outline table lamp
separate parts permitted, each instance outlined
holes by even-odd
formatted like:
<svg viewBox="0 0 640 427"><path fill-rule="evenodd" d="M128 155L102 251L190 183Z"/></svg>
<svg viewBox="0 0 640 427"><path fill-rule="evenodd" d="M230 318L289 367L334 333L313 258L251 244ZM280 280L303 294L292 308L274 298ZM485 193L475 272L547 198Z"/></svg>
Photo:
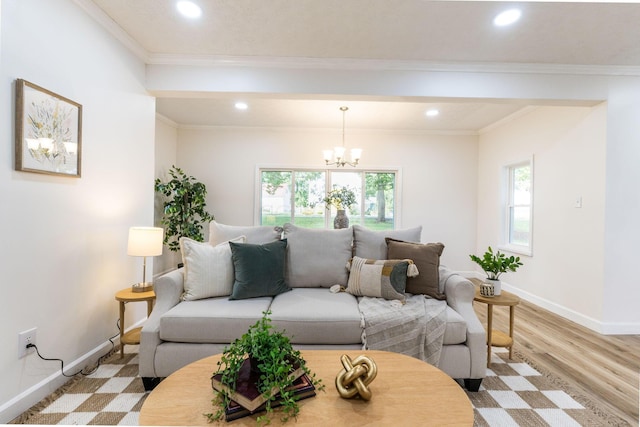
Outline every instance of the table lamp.
<svg viewBox="0 0 640 427"><path fill-rule="evenodd" d="M131 256L141 256L144 258L143 265L143 281L132 286L132 292L145 292L153 290L153 284L150 282L146 282L146 256L158 256L162 254L163 244L163 229L155 227L131 227L129 230L127 254Z"/></svg>

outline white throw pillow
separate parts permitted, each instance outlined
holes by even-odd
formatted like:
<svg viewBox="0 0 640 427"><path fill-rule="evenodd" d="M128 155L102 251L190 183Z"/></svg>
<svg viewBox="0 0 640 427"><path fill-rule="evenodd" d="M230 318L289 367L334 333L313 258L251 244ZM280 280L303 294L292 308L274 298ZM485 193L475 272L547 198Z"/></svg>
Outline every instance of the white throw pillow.
<svg viewBox="0 0 640 427"><path fill-rule="evenodd" d="M184 290L181 299L185 301L197 300L205 298L231 295L234 281L234 270L231 249L228 241L213 246L208 243L202 243L182 236L180 240L180 246L184 267ZM246 243L246 236L240 236L230 241L237 243Z"/></svg>

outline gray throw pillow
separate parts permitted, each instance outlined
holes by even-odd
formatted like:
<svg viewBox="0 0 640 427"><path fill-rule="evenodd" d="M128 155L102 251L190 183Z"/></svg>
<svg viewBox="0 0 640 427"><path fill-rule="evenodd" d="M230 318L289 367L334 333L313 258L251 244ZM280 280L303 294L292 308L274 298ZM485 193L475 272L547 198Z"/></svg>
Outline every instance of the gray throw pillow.
<svg viewBox="0 0 640 427"><path fill-rule="evenodd" d="M360 225L353 225L354 233L354 255L362 258L382 260L391 258L387 254L387 246L385 240L386 237L409 242L420 242L421 238L422 226L415 227L410 229L392 230L373 231Z"/></svg>
<svg viewBox="0 0 640 427"><path fill-rule="evenodd" d="M231 249L235 275L232 293L229 299L233 300L267 296L274 296L290 290L285 281L284 270L287 243L286 239L260 245L256 244L229 242Z"/></svg>
<svg viewBox="0 0 640 427"><path fill-rule="evenodd" d="M220 224L215 221L211 221L209 225L209 243L214 246L221 243L234 239L240 236L246 236L246 243L261 244L276 241L281 238L282 231L282 227L262 226L236 226Z"/></svg>
<svg viewBox="0 0 640 427"><path fill-rule="evenodd" d="M351 228L341 229L309 229L300 227L287 223L284 227L284 237L288 240L286 275L287 284L292 287L323 287L328 288L336 284L347 286L348 272L346 265L352 256L351 251L353 232Z"/></svg>

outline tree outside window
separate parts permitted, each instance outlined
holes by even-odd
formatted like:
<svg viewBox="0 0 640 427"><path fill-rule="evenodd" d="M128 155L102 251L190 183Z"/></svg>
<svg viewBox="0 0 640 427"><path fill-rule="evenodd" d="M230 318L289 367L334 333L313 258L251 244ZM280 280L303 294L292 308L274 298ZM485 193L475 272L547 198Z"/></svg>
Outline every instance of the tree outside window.
<svg viewBox="0 0 640 427"><path fill-rule="evenodd" d="M359 224L372 229L381 230L393 229L395 225L394 215L395 205L396 171L379 172L375 171L337 171L315 170L276 170L262 169L260 173L260 225L280 226L288 222L306 228L329 228L336 213L334 209L325 209L323 200L330 189L345 186L355 191L358 202L350 207L348 213L351 225Z"/></svg>
<svg viewBox="0 0 640 427"><path fill-rule="evenodd" d="M530 255L532 246L533 204L533 166L532 161L528 161L512 165L506 167L508 182L505 184L508 189L505 218L506 222L505 226L506 234L505 248L509 250Z"/></svg>

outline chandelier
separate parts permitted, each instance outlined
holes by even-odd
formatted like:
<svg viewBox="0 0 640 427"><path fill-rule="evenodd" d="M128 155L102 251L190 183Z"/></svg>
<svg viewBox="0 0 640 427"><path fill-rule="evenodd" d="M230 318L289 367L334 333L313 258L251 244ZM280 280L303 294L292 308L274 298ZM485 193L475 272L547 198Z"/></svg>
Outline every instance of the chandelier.
<svg viewBox="0 0 640 427"><path fill-rule="evenodd" d="M349 165L353 167L356 167L361 157L362 149L356 148L351 149L350 152L351 161L348 161L345 157L346 148L345 147L345 114L349 107L344 106L343 105L340 109L343 115L342 134L342 146L334 147L334 150L324 150L323 153L326 165L335 165L338 167L344 167L345 165Z"/></svg>

